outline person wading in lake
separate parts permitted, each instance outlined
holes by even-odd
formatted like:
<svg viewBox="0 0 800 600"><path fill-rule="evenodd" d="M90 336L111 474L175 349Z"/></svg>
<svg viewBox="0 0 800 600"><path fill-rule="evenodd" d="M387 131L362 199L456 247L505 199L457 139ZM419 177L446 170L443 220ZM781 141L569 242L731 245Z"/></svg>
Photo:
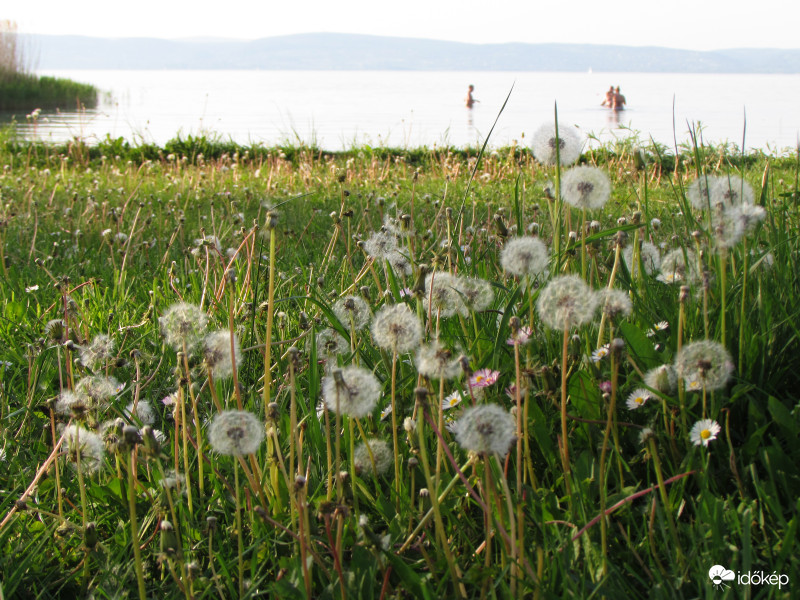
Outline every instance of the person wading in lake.
<svg viewBox="0 0 800 600"><path fill-rule="evenodd" d="M624 110L626 100L625 96L620 93L620 88L621 87L617 86L614 92L612 105L611 106L612 109L618 111Z"/></svg>
<svg viewBox="0 0 800 600"><path fill-rule="evenodd" d="M610 108L613 106L613 103L615 91L613 84L605 94L605 98L601 104L601 106L606 106Z"/></svg>
<svg viewBox="0 0 800 600"><path fill-rule="evenodd" d="M466 107L470 109L473 108L474 104L480 101L473 97L474 86L469 84L468 92L467 96L465 100L466 104Z"/></svg>

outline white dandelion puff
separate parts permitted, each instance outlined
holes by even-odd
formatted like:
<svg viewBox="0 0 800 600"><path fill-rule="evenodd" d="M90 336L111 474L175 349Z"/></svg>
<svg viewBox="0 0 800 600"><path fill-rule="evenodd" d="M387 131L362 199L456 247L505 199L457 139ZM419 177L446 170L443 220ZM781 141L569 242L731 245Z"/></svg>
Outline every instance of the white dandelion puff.
<svg viewBox="0 0 800 600"><path fill-rule="evenodd" d="M603 207L610 197L611 189L609 178L604 171L595 167L587 166L578 166L567 171L562 178L561 194L565 202L578 209L595 210Z"/></svg>
<svg viewBox="0 0 800 600"><path fill-rule="evenodd" d="M671 394L677 389L677 373L672 365L665 364L649 370L645 373L643 380L645 385L650 388L665 394Z"/></svg>
<svg viewBox="0 0 800 600"><path fill-rule="evenodd" d="M442 345L438 341L434 341L430 344L420 347L417 353L416 362L418 372L422 375L431 379L451 379L456 377L462 373L461 363L458 356L454 355L452 351Z"/></svg>
<svg viewBox="0 0 800 600"><path fill-rule="evenodd" d="M721 344L708 340L702 340L684 345L675 358L675 367L677 375L690 385L697 381L708 390L714 390L723 388L729 380L734 368L731 355Z"/></svg>
<svg viewBox="0 0 800 600"><path fill-rule="evenodd" d="M378 379L371 371L355 365L351 365L342 369L336 369L322 380L322 391L325 404L329 410L358 418L364 417L373 411L381 395L382 387Z"/></svg>
<svg viewBox="0 0 800 600"><path fill-rule="evenodd" d="M456 434L456 441L466 450L482 454L496 454L502 457L506 455L516 439L516 425L514 419L510 413L498 405L494 404L487 404L468 408L457 421Z"/></svg>
<svg viewBox="0 0 800 600"><path fill-rule="evenodd" d="M181 302L169 307L159 319L159 325L167 343L177 351L186 347L187 351L191 351L205 336L208 317L197 305Z"/></svg>
<svg viewBox="0 0 800 600"><path fill-rule="evenodd" d="M361 330L368 325L371 315L369 307L365 300L358 296L349 295L343 297L336 301L332 307L333 313L345 328L349 330L351 326L357 331Z"/></svg>
<svg viewBox="0 0 800 600"><path fill-rule="evenodd" d="M217 414L212 420L208 430L209 443L214 451L222 455L241 456L255 453L265 438L265 429L263 423L253 414L246 411L228 410Z"/></svg>
<svg viewBox="0 0 800 600"><path fill-rule="evenodd" d="M597 298L593 292L579 276L573 275L566 275L553 278L541 292L537 302L537 311L543 323L553 329L564 330L579 326L591 320L595 310Z"/></svg>
<svg viewBox="0 0 800 600"><path fill-rule="evenodd" d="M208 369L210 369L214 377L219 380L232 376L235 364L237 368L241 365L241 353L238 338L234 333L233 338L233 354L232 351L231 332L228 330L217 330L207 335L203 341L203 353L204 361Z"/></svg>
<svg viewBox="0 0 800 600"><path fill-rule="evenodd" d="M417 315L405 304L396 304L382 307L375 316L372 326L372 332L374 340L379 347L399 353L405 353L418 347L422 338L422 324Z"/></svg>
<svg viewBox="0 0 800 600"><path fill-rule="evenodd" d="M550 257L546 245L537 237L525 236L510 240L505 245L500 256L501 265L505 272L518 277L526 276L535 277L541 275L547 271Z"/></svg>
<svg viewBox="0 0 800 600"><path fill-rule="evenodd" d="M661 266L661 257L658 248L653 244L649 242L643 242L641 246L639 254L642 266L645 274L650 275L658 271ZM622 257L630 273L639 269L638 265L633 265L633 251L634 249L632 245L627 245L622 252Z"/></svg>
<svg viewBox="0 0 800 600"><path fill-rule="evenodd" d="M88 368L94 371L106 364L106 363L114 357L115 341L107 335L103 334L99 334L94 337L90 343L80 348L79 353L81 363Z"/></svg>
<svg viewBox="0 0 800 600"><path fill-rule="evenodd" d="M86 473L92 473L100 469L103 463L105 447L102 438L96 433L77 425L68 425L63 432L63 444L68 460L76 466L79 459L82 471Z"/></svg>
<svg viewBox="0 0 800 600"><path fill-rule="evenodd" d="M558 123L558 135L556 135L556 126L552 123L545 123L533 135L532 149L535 157L540 163L547 165L554 165L558 159L562 166L572 165L580 156L583 144L581 137L575 128L562 123Z"/></svg>
<svg viewBox="0 0 800 600"><path fill-rule="evenodd" d="M393 453L391 448L387 442L377 439L371 439L366 442L363 442L356 447L353 456L353 460L356 472L360 474L380 475L386 473L393 464Z"/></svg>

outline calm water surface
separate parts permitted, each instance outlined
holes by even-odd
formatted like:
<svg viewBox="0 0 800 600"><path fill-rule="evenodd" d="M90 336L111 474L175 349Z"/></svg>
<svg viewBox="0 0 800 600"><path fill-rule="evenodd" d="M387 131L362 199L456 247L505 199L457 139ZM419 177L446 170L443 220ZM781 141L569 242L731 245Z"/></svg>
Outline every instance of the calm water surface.
<svg viewBox="0 0 800 600"><path fill-rule="evenodd" d="M796 146L800 129L800 75L709 75L705 74L445 72L173 71L111 71L89 70L41 73L92 83L105 93L99 108L82 112L44 113L35 125L22 114L16 117L18 131L25 137L59 142L78 137L91 141L122 136L132 142L153 142L162 145L173 137L206 134L246 144L311 143L332 151L360 144L408 147L444 145L476 145L483 142L512 86L513 90L489 142L494 146L525 142L541 123L552 120L556 101L561 122L578 125L584 132L605 142L634 132L671 146L689 141L689 126L700 124L704 141L741 143L745 135L745 147L776 151ZM628 110L617 114L600 106L605 90L611 85L619 85L628 102ZM463 106L468 84L475 85L476 108L469 110Z"/></svg>

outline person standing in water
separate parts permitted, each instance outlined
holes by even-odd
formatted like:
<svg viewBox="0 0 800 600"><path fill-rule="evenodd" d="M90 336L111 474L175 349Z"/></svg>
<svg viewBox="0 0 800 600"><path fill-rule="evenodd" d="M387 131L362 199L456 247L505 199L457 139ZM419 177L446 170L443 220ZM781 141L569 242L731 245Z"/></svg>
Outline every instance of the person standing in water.
<svg viewBox="0 0 800 600"><path fill-rule="evenodd" d="M624 110L626 102L625 96L621 94L619 85L617 86L614 92L613 99L611 106L614 110L619 111Z"/></svg>
<svg viewBox="0 0 800 600"><path fill-rule="evenodd" d="M605 98L601 104L601 106L606 106L610 108L613 106L615 91L613 84L605 94Z"/></svg>
<svg viewBox="0 0 800 600"><path fill-rule="evenodd" d="M470 84L468 90L467 96L465 100L467 108L473 108L474 104L480 101L473 98L474 85Z"/></svg>

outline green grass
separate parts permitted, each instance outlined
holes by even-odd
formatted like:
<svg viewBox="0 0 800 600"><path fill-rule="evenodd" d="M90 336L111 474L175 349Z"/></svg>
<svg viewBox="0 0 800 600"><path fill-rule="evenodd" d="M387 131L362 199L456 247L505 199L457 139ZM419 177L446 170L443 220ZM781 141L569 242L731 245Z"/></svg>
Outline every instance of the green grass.
<svg viewBox="0 0 800 600"><path fill-rule="evenodd" d="M562 334L545 328L534 306L549 276L528 285L503 273L499 258L505 230L513 237L537 222L541 238L553 249L555 203L544 194L556 171L538 164L526 148L502 148L479 156L479 149L392 149L363 147L336 154L309 147L244 147L202 137L172 140L163 147L130 145L122 139L54 146L17 141L7 132L0 141L0 239L4 271L0 284L0 449L0 520L12 513L0 528L0 580L5 598L139 597L130 524L128 450L106 453L103 469L85 477L86 516L74 466L64 454L47 470L21 504L15 507L54 447L51 427L69 419L50 415L54 400L91 371L80 362L78 349L103 332L117 343L113 355L95 369L125 384L109 406L82 415L88 426L124 416L123 408L136 397L152 405L166 440L157 456L137 445L135 505L147 597L238 597L241 555L246 597L303 597L356 598L513 597L549 598L790 598L800 570L797 545L800 447L800 304L798 188L800 158L709 147L683 149L679 155L647 144L609 146L583 153L580 162L601 167L612 180L612 196L604 208L588 215L600 224L587 237L587 278L594 288L606 286L614 266L614 240L619 231L671 248L701 249L708 285L693 284L685 301L685 324L679 337L679 288L618 267L615 287L629 293L634 310L613 329L625 346L616 363L593 361L599 319L571 331L566 354L570 464L566 471L559 452ZM403 544L432 505L422 462L436 460L438 439L427 422L422 433L426 451L401 426L404 416L416 416L415 387L427 387L436 404L440 384L418 377L412 354L399 356L395 388L402 478L349 474L341 498L326 489L329 460L325 421L316 411L325 368L314 335L331 324L350 339L350 324L336 322L330 307L339 296L364 286L373 313L386 304L405 302L423 318L428 342L438 328L441 343L468 358L470 369L496 368L500 377L481 400L512 408L504 389L518 377L511 334L512 316L534 329L529 345L521 347L519 380L527 382L526 455L479 459L458 478L446 455L438 492L456 480L439 504L442 532L432 518L406 549ZM213 328L228 329L230 310L243 355L238 375L243 406L274 429L278 445L265 441L247 467L264 475L259 482L248 481L239 465L243 551L239 554L234 497L234 459L213 452L206 437L214 406L201 356L191 353L188 372L162 337L157 318L180 299L202 306ZM707 448L692 445L688 430L702 415L701 393L667 394L632 412L624 401L641 383L640 371L673 361L679 345L708 337L726 346L735 366L730 383L708 396L708 413L723 429ZM687 203L684 192L699 173L740 175L753 187L767 217L721 261L708 217ZM414 288L422 265L487 279L496 295L489 309L461 317L429 318L418 295L401 300L400 289ZM353 350L338 358L341 366L355 362L373 371L384 389L375 414L360 421L367 435L392 442L392 423L378 414L390 401L392 359L365 330L354 334ZM413 234L412 276L369 263L357 242L379 230L385 217L405 215ZM189 386L197 398L203 460L203 493L198 486L200 457L193 422L186 456L192 495L167 493L159 484L166 470L186 470L182 434L163 398ZM784 573L793 579L788 587L733 585L727 592L713 590L707 571L716 563L738 572ZM561 254L550 259L564 273L581 273L581 243L566 234L579 229L581 214L564 206ZM615 436L604 444L609 397L600 391L617 368ZM263 404L265 334L271 324L271 413ZM288 470L295 433L302 432L304 486ZM276 206L274 292L269 294L270 239L263 233ZM350 436L362 436L343 419L342 467L350 472ZM221 403L236 407L233 383L230 379L213 382ZM53 319L66 320L70 340L49 339L44 326ZM446 450L460 466L470 457L446 431ZM603 503L609 509L605 571L600 514ZM524 531L522 552L503 541L506 533ZM652 428L656 445L644 447L638 439L643 427ZM96 524L97 544L85 535L83 519ZM465 377L444 383L444 394L464 387ZM670 325L652 338L645 333L660 320ZM165 518L175 525L174 538L158 528ZM495 532L486 546L485 508ZM455 574L439 536L444 536L459 573ZM217 236L222 252L197 240ZM242 249L231 264L225 249ZM657 484L666 478L666 503ZM601 457L607 484L600 486Z"/></svg>

